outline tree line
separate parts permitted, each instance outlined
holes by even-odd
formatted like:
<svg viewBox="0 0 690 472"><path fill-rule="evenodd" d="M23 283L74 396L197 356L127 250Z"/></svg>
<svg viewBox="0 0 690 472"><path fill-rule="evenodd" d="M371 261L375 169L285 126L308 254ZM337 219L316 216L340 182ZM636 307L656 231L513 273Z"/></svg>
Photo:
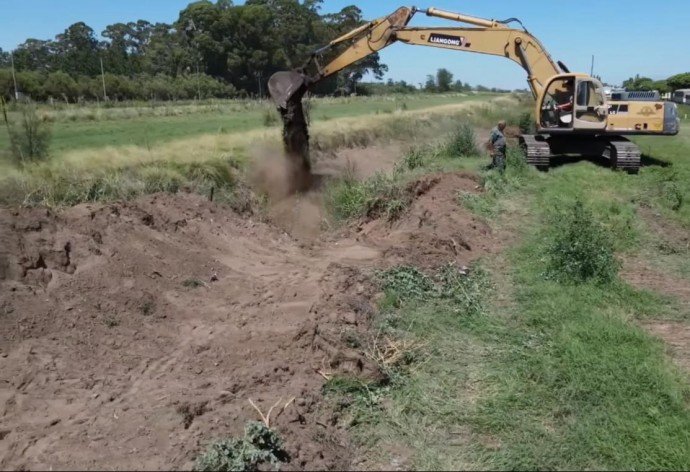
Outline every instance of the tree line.
<svg viewBox="0 0 690 472"><path fill-rule="evenodd" d="M690 72L674 75L664 80L654 80L650 78L638 75L635 76L623 81L622 86L628 90L643 91L653 91L655 90L662 94L668 93L680 89L690 88Z"/></svg>
<svg viewBox="0 0 690 472"><path fill-rule="evenodd" d="M35 100L62 99L68 101L104 99L104 92L112 99L173 99L250 96L267 96L266 81L276 71L290 69L301 65L315 49L365 23L360 9L355 6L347 6L337 13L320 14L322 0L247 0L243 5L234 5L231 0L202 0L190 3L173 23L154 23L144 20L109 25L99 34L105 39L98 39L94 30L84 22L76 22L50 40L29 38L10 53L0 50L0 93L8 99L15 95L14 82L10 68L13 60L19 92ZM320 83L314 93L331 93L339 89L350 90L368 72L379 80L387 70L377 54L372 54L343 72ZM323 60L328 60L343 50L337 46Z"/></svg>

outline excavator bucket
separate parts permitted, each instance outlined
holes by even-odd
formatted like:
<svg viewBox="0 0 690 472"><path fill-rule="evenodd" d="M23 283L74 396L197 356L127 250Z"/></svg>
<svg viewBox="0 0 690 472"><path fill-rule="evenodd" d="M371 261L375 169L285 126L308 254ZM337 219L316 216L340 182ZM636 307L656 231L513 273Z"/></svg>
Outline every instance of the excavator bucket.
<svg viewBox="0 0 690 472"><path fill-rule="evenodd" d="M306 77L302 74L296 71L282 71L276 73L271 76L268 82L268 88L272 99L277 106L286 109L288 101L293 98L298 99L306 92L307 86Z"/></svg>

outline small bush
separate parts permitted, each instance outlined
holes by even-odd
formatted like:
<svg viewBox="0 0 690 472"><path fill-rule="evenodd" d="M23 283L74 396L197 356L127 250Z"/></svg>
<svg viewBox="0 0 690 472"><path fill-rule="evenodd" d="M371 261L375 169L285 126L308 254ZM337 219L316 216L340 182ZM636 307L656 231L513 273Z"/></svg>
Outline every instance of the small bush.
<svg viewBox="0 0 690 472"><path fill-rule="evenodd" d="M277 469L279 465L287 460L287 454L283 447L283 443L280 436L260 422L250 421L245 427L244 437L240 439L230 439L217 442L209 446L206 452L197 459L194 471L254 471L259 470L258 466L267 463L272 465Z"/></svg>
<svg viewBox="0 0 690 472"><path fill-rule="evenodd" d="M402 161L402 166L408 170L414 170L423 166L427 158L428 154L428 150L423 146L416 146L411 149L408 152L404 157Z"/></svg>
<svg viewBox="0 0 690 472"><path fill-rule="evenodd" d="M620 267L620 263L615 256L613 238L607 229L596 219L592 213L581 201L577 200L572 206L563 211L558 213L551 223L552 235L546 249L548 260L547 277L562 282L582 283L593 282L600 284L606 284L614 281Z"/></svg>
<svg viewBox="0 0 690 472"><path fill-rule="evenodd" d="M386 175L381 172L364 181L359 181L350 173L329 186L326 191L326 204L332 216L339 221L344 221L355 218L364 217L374 218L385 217L390 221L398 219L411 202L411 195L402 183L396 181L395 177Z"/></svg>
<svg viewBox="0 0 690 472"><path fill-rule="evenodd" d="M21 118L18 123L9 124L9 133L12 156L17 164L23 165L28 163L47 159L49 155L49 149L52 137L52 131L48 122L42 120L38 113L35 105L28 104L21 107Z"/></svg>
<svg viewBox="0 0 690 472"><path fill-rule="evenodd" d="M480 151L476 143L476 137L473 129L468 123L463 123L451 136L445 147L446 153L451 157L463 157L474 156L480 154Z"/></svg>
<svg viewBox="0 0 690 472"><path fill-rule="evenodd" d="M521 133L526 134L532 134L535 128L534 123L533 114L530 112L522 112L519 117L518 126Z"/></svg>

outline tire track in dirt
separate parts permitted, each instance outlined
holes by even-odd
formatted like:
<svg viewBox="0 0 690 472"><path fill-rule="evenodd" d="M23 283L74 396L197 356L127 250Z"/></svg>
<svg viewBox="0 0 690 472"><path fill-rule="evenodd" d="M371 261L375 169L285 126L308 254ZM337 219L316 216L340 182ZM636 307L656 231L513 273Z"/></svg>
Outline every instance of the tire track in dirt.
<svg viewBox="0 0 690 472"><path fill-rule="evenodd" d="M405 215L394 223L377 220L363 221L338 233L294 237L278 226L238 215L191 194L157 195L112 205L82 205L57 213L41 210L0 209L0 275L0 466L5 469L169 469L190 468L195 455L210 441L241 434L246 421L259 419L249 399L265 412L278 401L295 400L271 425L284 436L291 460L284 470L348 468L350 457L347 438L335 414L321 404L322 372L344 372L370 378L381 374L361 351L349 348L341 341L344 329L366 332L377 296L369 269L405 262L428 267L451 260L465 264L494 249L490 230L455 203L456 190L478 191L476 181L466 173L426 176L410 187L414 203Z"/></svg>

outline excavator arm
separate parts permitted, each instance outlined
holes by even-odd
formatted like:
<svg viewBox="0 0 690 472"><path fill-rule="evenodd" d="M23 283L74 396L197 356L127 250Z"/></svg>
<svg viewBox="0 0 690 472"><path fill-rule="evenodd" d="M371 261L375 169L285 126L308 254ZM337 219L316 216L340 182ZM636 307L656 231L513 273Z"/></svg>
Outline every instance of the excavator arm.
<svg viewBox="0 0 690 472"><path fill-rule="evenodd" d="M520 21L516 19L501 21L478 18L431 8L422 10L412 7L401 7L391 14L372 21L332 41L326 46L314 52L306 63L297 70L276 73L269 79L268 88L272 98L279 107L285 109L289 100L300 100L311 85L344 69L360 60L397 42L412 45L426 46L505 57L517 63L526 71L528 84L535 99L541 94L549 79L568 70L563 64L555 62L539 41L525 29L512 28L507 24ZM475 27L407 27L410 21L418 11L430 16L473 25ZM319 57L328 50L347 41L352 41L351 45L324 66L319 63Z"/></svg>

